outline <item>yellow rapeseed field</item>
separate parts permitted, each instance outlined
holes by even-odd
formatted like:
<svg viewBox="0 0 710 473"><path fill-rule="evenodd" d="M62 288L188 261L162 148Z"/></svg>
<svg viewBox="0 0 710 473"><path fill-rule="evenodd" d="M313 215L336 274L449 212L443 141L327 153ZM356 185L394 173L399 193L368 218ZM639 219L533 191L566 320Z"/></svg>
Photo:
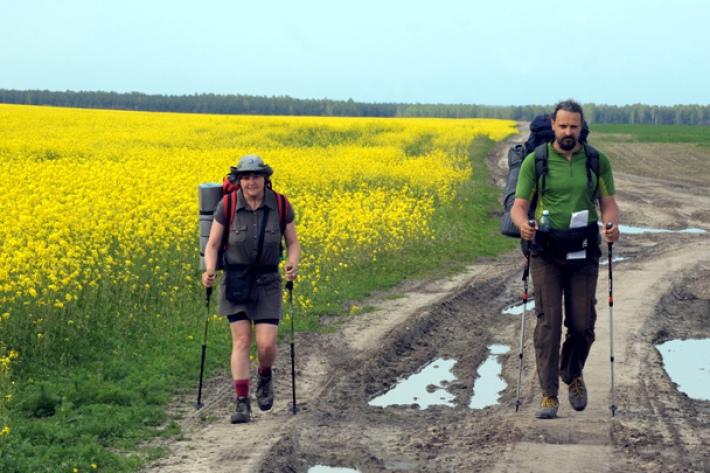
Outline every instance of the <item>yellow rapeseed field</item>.
<svg viewBox="0 0 710 473"><path fill-rule="evenodd" d="M461 120L226 116L108 111L0 105L0 164L0 195L3 210L0 214L0 354L4 370L23 347L7 346L7 331L15 318L31 319L35 338L47 337L46 320L60 315L87 291L121 287L135 296L136 317L142 301L150 297L175 298L186 284L195 284L199 266L197 188L200 183L220 181L241 155L255 152L274 168L274 188L289 197L297 213L297 226L303 250L301 283L319 290L330 271L398 249L408 239L434 238L428 223L437 203L456 198L456 183L469 179L468 145L477 135L499 140L515 132L514 121L467 119ZM301 308L308 309L308 299L300 299Z"/></svg>

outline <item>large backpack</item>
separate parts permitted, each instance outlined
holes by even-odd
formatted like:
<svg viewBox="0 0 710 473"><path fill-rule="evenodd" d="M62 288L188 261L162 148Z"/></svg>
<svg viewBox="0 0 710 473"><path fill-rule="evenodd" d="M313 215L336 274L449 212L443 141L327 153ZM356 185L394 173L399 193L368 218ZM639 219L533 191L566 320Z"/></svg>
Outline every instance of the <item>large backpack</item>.
<svg viewBox="0 0 710 473"><path fill-rule="evenodd" d="M554 140L554 132L551 126L551 117L548 113L537 117L530 123L530 134L527 141L523 144L518 144L510 147L508 153L508 166L509 166L503 203L504 213L501 219L500 230L503 235L516 238L520 238L519 230L513 223L510 217L510 210L514 203L517 184L520 168L526 157L534 154L536 177L536 183L539 187L531 203L528 218L534 218L538 195L545 196L545 182L547 173L548 143ZM593 199L596 201L599 197L598 179L599 175L599 154L593 147L586 142L589 133L589 129L585 120L582 127L579 140L583 144L587 160L587 167L588 187L593 188L592 171L597 177L597 186L595 190Z"/></svg>

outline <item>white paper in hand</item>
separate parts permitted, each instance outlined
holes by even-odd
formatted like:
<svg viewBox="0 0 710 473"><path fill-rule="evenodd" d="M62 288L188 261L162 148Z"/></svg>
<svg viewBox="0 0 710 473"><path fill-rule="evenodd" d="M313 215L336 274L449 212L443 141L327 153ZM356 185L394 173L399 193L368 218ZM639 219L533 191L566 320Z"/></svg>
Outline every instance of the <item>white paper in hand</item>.
<svg viewBox="0 0 710 473"><path fill-rule="evenodd" d="M582 210L584 211L574 212L571 217L570 228L578 228L587 226L588 222L588 210ZM579 250L581 251L567 253L566 258L567 260L582 259L586 258L586 250Z"/></svg>

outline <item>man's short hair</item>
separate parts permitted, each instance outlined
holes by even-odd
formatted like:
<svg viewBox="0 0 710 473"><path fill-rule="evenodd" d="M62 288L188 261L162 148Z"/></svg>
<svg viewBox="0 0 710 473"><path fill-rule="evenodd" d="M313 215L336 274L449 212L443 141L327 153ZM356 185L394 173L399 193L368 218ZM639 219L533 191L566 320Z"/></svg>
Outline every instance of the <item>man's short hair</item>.
<svg viewBox="0 0 710 473"><path fill-rule="evenodd" d="M552 120L554 121L556 120L557 112L561 110L571 113L579 113L581 118L581 122L584 123L584 115L583 110L581 105L572 99L567 99L569 100L562 101L557 104L552 115Z"/></svg>

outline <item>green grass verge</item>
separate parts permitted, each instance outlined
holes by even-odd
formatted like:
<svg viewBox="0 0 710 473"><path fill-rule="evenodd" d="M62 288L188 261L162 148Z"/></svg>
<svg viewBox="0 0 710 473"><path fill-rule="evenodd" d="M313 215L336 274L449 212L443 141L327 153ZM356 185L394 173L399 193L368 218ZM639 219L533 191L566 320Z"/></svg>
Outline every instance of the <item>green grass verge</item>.
<svg viewBox="0 0 710 473"><path fill-rule="evenodd" d="M600 124L592 126L592 138L610 142L676 143L691 143L695 145L710 146L710 127L704 126L684 126L662 125L622 125ZM600 134L604 136L599 137Z"/></svg>
<svg viewBox="0 0 710 473"><path fill-rule="evenodd" d="M710 183L710 127L631 125L594 125L590 137L591 143L608 154L615 172L664 180L675 180L697 185L696 193L703 194Z"/></svg>

